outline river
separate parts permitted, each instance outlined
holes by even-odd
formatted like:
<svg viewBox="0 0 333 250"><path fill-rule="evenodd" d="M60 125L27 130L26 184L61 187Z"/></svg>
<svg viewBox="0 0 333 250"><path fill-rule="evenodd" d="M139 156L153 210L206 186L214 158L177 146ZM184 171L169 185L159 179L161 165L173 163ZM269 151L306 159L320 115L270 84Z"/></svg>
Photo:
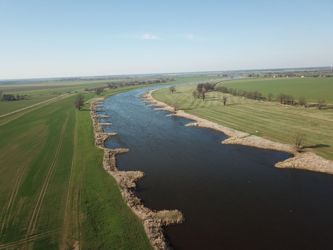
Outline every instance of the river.
<svg viewBox="0 0 333 250"><path fill-rule="evenodd" d="M333 176L300 170L275 168L274 164L289 157L287 153L259 149L238 145L225 145L220 143L227 137L222 133L208 129L183 126L191 121L177 117L168 116L168 112L155 110L139 97L150 88L145 88L115 95L106 99L104 104L106 111L112 117L105 120L112 122L112 126L107 131L119 133L106 143L108 147L128 147L130 152L118 157L118 167L122 170L142 170L146 176L138 183L137 193L147 207L154 209L178 209L183 212L186 220L183 224L166 228L166 236L175 249L323 249L333 249L332 227L333 223Z"/></svg>

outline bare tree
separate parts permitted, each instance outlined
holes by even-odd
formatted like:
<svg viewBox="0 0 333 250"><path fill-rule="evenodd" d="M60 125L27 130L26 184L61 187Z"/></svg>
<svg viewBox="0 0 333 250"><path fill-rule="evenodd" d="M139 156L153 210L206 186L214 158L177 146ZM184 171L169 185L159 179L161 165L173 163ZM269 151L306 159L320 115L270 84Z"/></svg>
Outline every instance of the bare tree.
<svg viewBox="0 0 333 250"><path fill-rule="evenodd" d="M223 103L225 107L226 104L228 99L227 96L223 96L222 100L223 98Z"/></svg>
<svg viewBox="0 0 333 250"><path fill-rule="evenodd" d="M304 106L306 106L307 103L305 97L300 97L299 100L299 105Z"/></svg>
<svg viewBox="0 0 333 250"><path fill-rule="evenodd" d="M96 88L95 91L96 94L99 95L105 90L102 88Z"/></svg>
<svg viewBox="0 0 333 250"><path fill-rule="evenodd" d="M178 105L176 104L174 104L173 108L175 113L176 111L177 113L178 107Z"/></svg>
<svg viewBox="0 0 333 250"><path fill-rule="evenodd" d="M303 133L297 132L295 135L294 139L294 143L295 147L298 152L301 152L304 146L305 136L305 134Z"/></svg>
<svg viewBox="0 0 333 250"><path fill-rule="evenodd" d="M295 104L295 100L293 96L284 94L280 94L279 96L278 94L278 99L281 104L289 105L293 105Z"/></svg>
<svg viewBox="0 0 333 250"><path fill-rule="evenodd" d="M195 89L192 93L193 97L195 98L199 98L199 92L196 90Z"/></svg>
<svg viewBox="0 0 333 250"><path fill-rule="evenodd" d="M319 110L324 108L326 105L326 104L325 100L322 99L318 101L318 108Z"/></svg>
<svg viewBox="0 0 333 250"><path fill-rule="evenodd" d="M172 105L171 105L173 108L175 113L176 112L178 111L180 107L178 98L176 97L175 97Z"/></svg>
<svg viewBox="0 0 333 250"><path fill-rule="evenodd" d="M205 95L207 91L205 87L204 86L201 90L202 99L205 100Z"/></svg>
<svg viewBox="0 0 333 250"><path fill-rule="evenodd" d="M81 110L82 106L83 108L84 103L84 99L83 95L80 94L78 95L77 96L74 103L76 109L77 108L79 110Z"/></svg>
<svg viewBox="0 0 333 250"><path fill-rule="evenodd" d="M199 98L201 96L204 101L205 99L205 95L207 91L206 87L205 89L205 84L201 83L200 82L197 86L197 90Z"/></svg>

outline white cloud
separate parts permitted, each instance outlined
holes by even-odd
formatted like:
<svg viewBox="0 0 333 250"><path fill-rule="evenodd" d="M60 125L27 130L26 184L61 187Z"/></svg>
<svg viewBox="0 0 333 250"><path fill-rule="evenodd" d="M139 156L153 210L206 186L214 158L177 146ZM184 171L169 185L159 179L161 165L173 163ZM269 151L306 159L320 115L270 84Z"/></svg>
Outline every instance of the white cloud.
<svg viewBox="0 0 333 250"><path fill-rule="evenodd" d="M195 38L194 34L190 33L186 33L185 35L184 33L184 37L190 40L193 40Z"/></svg>
<svg viewBox="0 0 333 250"><path fill-rule="evenodd" d="M207 37L199 36L192 33L185 33L180 36L184 39L195 41L205 41L210 40Z"/></svg>
<svg viewBox="0 0 333 250"><path fill-rule="evenodd" d="M156 35L148 33L146 33L142 35L141 38L141 39L146 40L159 40L160 38Z"/></svg>

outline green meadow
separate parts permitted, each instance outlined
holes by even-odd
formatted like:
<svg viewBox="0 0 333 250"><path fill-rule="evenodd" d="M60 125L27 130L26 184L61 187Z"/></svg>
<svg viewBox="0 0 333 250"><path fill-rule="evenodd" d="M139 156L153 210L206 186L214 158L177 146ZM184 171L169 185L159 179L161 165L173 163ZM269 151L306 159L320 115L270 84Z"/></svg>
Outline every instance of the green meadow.
<svg viewBox="0 0 333 250"><path fill-rule="evenodd" d="M333 110L320 110L313 108L309 108L281 105L276 102L269 102L257 101L218 92L207 92L205 101L193 97L192 92L197 87L193 84L188 86L178 87L176 93L171 94L169 89L163 89L153 92L155 98L172 106L176 106L186 112L212 121L222 125L279 142L293 144L296 134L300 133L304 134L306 150L312 151L328 159L333 159ZM232 81L228 82L228 87L244 86L248 85L261 92L258 86L267 84L266 91L272 91L274 87L268 87L270 81L266 81L256 85L256 81L235 81L235 86ZM286 84L292 90L298 88L299 80L286 80ZM307 92L310 100L311 94L311 89L304 89L302 93L304 96ZM272 80L272 85L276 83L282 85L283 80ZM223 96L228 96L227 105L223 106ZM327 99L331 97L332 93L326 93ZM292 82L295 82L296 87L289 86ZM288 93L288 89L283 90L284 93ZM325 84L330 86L328 79ZM275 92L280 93L281 89ZM311 97L315 100L317 97Z"/></svg>
<svg viewBox="0 0 333 250"><path fill-rule="evenodd" d="M282 93L283 94L287 94L293 96L297 100L301 97L305 97L307 101L312 102L317 102L320 100L324 100L328 103L333 103L333 77L321 78L306 77L304 78L294 78L272 79L254 79L240 80L226 81L223 83L226 87L231 88L239 89L247 91L259 91L267 97L271 92L275 97Z"/></svg>
<svg viewBox="0 0 333 250"><path fill-rule="evenodd" d="M21 95L26 96L25 99L17 101L0 101L0 118L1 116L19 109L25 108L51 99L63 94L70 93L74 93L82 90L87 87L92 87L97 85L92 84L88 84L84 85L80 84L75 85L73 84L61 85L38 85L31 84L19 85L9 85L11 84L4 85L0 85L0 90L4 94L12 94L16 95L17 94Z"/></svg>
<svg viewBox="0 0 333 250"><path fill-rule="evenodd" d="M45 249L72 249L78 246L82 249L151 249L150 245L140 221L131 211L123 201L118 187L114 179L106 173L102 166L102 150L95 147L92 125L88 103L82 111L77 111L73 104L76 95L70 95L19 113L15 116L3 117L0 121L0 184L1 188L0 199L1 214L0 219L0 249L15 249L22 248ZM112 95L132 88L125 88L106 92L105 95ZM92 98L94 94L85 94L86 100Z"/></svg>

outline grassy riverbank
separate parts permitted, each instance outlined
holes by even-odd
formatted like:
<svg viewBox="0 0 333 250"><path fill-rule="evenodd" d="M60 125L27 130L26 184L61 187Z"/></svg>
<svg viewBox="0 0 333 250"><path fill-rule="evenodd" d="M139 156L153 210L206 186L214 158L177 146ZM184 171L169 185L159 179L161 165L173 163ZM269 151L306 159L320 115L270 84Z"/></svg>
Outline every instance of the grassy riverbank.
<svg viewBox="0 0 333 250"><path fill-rule="evenodd" d="M275 141L284 143L293 144L296 133L305 133L305 145L307 149L316 153L328 159L333 159L333 151L332 147L333 135L333 127L331 126L333 121L333 114L332 110L326 110L308 109L297 107L281 105L275 102L268 102L256 101L229 95L218 92L209 92L206 96L206 100L196 99L191 95L196 86L184 86L186 87L177 88L177 92L172 95L168 89L163 89L153 92L153 97L172 106L176 106L186 112L234 129L256 135ZM223 96L228 96L228 101L226 106L223 105ZM232 86L232 82L230 82L229 88Z"/></svg>
<svg viewBox="0 0 333 250"><path fill-rule="evenodd" d="M1 187L0 200L1 213L0 222L0 249L9 247L14 248L31 246L35 249L52 249L65 248L69 249L77 245L82 249L149 249L150 245L140 221L131 211L123 201L118 187L114 179L102 169L102 150L95 147L92 127L88 106L82 111L76 111L73 104L75 96L69 96L25 113L15 119L8 121L0 127L0 183ZM109 95L127 90L121 88L105 93ZM86 98L91 98L93 94L86 94Z"/></svg>

